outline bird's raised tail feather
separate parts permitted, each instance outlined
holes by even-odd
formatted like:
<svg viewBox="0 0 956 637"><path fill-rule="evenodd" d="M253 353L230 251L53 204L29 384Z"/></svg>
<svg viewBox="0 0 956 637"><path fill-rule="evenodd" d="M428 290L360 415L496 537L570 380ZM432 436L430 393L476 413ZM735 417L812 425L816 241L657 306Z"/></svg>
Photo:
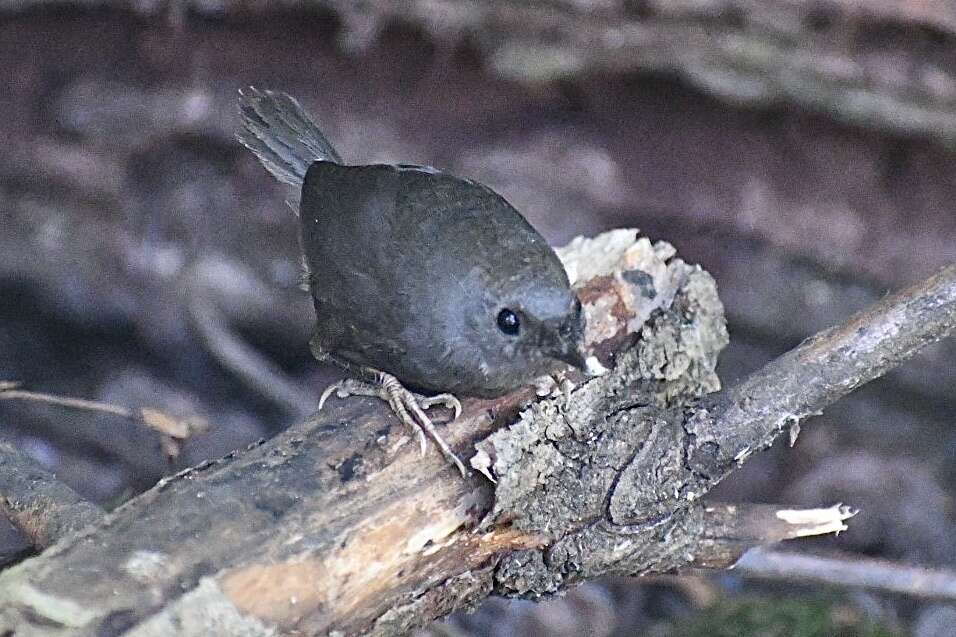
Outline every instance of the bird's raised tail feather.
<svg viewBox="0 0 956 637"><path fill-rule="evenodd" d="M239 104L241 127L237 134L238 140L256 155L265 168L279 181L298 187L302 185L306 172L314 161L330 161L342 164L341 157L298 102L286 93L266 90L260 91L252 86L239 91Z"/></svg>

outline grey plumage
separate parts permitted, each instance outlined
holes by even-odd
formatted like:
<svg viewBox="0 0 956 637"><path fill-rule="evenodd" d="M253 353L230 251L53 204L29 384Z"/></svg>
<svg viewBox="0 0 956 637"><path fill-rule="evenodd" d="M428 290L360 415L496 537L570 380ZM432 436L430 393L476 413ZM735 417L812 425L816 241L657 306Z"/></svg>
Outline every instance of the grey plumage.
<svg viewBox="0 0 956 637"><path fill-rule="evenodd" d="M286 94L250 90L242 93L240 104L244 129L238 137L278 180L301 187L300 221L302 241L317 318L314 346L350 365L384 371L416 389L495 397L557 369L563 362L583 366L580 347L584 326L580 305L554 252L524 218L499 195L483 185L430 168L399 165L347 166L297 102Z"/></svg>

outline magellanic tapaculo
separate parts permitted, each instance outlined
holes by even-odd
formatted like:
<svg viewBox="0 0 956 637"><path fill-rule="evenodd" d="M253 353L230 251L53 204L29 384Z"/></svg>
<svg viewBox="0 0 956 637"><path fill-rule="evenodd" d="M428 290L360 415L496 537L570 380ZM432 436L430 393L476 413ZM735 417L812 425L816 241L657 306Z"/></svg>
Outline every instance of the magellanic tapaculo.
<svg viewBox="0 0 956 637"><path fill-rule="evenodd" d="M306 276L316 312L316 326L311 345L316 358L339 365L354 377L326 389L319 406L331 392L378 396L387 401L403 421L417 431L424 450L426 430L449 460L465 473L463 465L439 436L424 410L438 402L461 411L456 396L496 397L558 370L565 364L583 368L582 343L584 327L581 305L556 254L539 233L504 198L486 186L423 165L347 165L297 101L285 93L248 88L240 92L241 129L237 137L277 179L300 190L298 206ZM407 388L440 395L426 397L415 395Z"/></svg>

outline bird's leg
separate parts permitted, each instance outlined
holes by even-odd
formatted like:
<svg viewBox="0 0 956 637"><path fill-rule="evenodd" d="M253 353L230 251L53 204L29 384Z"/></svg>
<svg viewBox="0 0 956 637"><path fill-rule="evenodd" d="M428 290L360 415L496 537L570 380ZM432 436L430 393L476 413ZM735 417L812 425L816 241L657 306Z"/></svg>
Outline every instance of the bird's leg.
<svg viewBox="0 0 956 637"><path fill-rule="evenodd" d="M319 406L320 411L326 401L333 393L339 398L343 398L353 395L377 397L387 401L387 397L383 394L382 383L382 377L396 378L388 374L373 369L355 365L331 355L326 355L319 360L332 363L341 367L346 371L362 378L362 380L351 378L334 383L325 389L320 397ZM421 409L427 410L436 405L441 405L453 411L454 415L451 422L458 419L462 412L462 407L458 398L449 393L444 393L428 396L417 394L406 390L417 402Z"/></svg>
<svg viewBox="0 0 956 637"><path fill-rule="evenodd" d="M461 415L461 405L457 398L450 394L441 394L429 397L418 396L405 388L395 376L369 368L355 365L336 356L324 353L321 359L337 365L360 378L345 379L331 385L323 391L319 401L319 411L332 393L341 398L352 395L376 397L386 402L401 421L417 433L423 456L427 449L426 433L430 436L448 461L456 466L463 476L468 475L464 465L440 435L425 411L436 404L441 404L453 410L455 420Z"/></svg>
<svg viewBox="0 0 956 637"><path fill-rule="evenodd" d="M467 475L467 471L461 461L454 453L435 428L430 418L425 413L426 408L421 405L418 397L404 387L396 377L383 372L377 372L383 389L387 394L389 403L402 420L419 432L423 455L425 451L425 444L421 433L423 429L428 433L439 448L446 459L457 467L463 477ZM443 395L439 395L437 400L430 403L441 402L447 405L447 400ZM457 399L451 396L457 406L455 410L456 418L461 409ZM408 411L412 412L414 419L408 417Z"/></svg>
<svg viewBox="0 0 956 637"><path fill-rule="evenodd" d="M421 449L423 456L427 449L427 438L424 430L409 413L398 392L394 390L389 391L384 382L376 383L350 378L334 383L326 388L320 397L318 409L321 410L327 399L334 393L337 398L345 398L351 396L365 396L378 398L388 403L394 413L399 417L401 421L415 430L418 436Z"/></svg>

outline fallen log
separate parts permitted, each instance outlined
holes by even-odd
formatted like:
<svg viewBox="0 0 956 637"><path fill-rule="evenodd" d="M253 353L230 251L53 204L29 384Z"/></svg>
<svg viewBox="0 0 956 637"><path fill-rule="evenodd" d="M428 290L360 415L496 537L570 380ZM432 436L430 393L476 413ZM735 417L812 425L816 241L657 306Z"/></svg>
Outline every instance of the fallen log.
<svg viewBox="0 0 956 637"><path fill-rule="evenodd" d="M804 512L771 506L705 504L701 499L711 487L785 430L795 439L801 421L956 327L956 265L810 340L732 389L717 394L716 357L728 339L714 280L700 268L683 263L668 244L636 239L634 231L616 231L591 240L577 240L561 252L588 315L587 344L610 371L598 378L580 379L568 402L562 395L537 399L530 389L493 401L466 401L463 417L444 429L446 440L479 471L462 480L434 449L423 457L407 432L375 402L357 399L342 402L269 441L171 477L80 532L66 536L42 554L0 574L0 629L19 635L146 635L401 634L493 593L534 598L599 575L668 572L689 566L729 566L747 548L781 539L842 530L851 510L838 506Z"/></svg>

